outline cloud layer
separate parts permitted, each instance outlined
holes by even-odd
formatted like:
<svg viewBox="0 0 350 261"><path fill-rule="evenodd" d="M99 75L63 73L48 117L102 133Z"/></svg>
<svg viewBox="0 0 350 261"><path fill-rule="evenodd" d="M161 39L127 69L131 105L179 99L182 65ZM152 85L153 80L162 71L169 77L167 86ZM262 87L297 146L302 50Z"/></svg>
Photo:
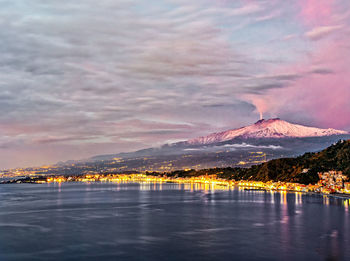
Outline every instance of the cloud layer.
<svg viewBox="0 0 350 261"><path fill-rule="evenodd" d="M326 127L350 128L350 121L346 116L349 111L349 83L347 79L349 59L349 5L347 1L319 1L307 0L285 3L278 1L217 1L201 0L193 1L169 0L161 2L125 0L77 1L70 2L33 0L29 2L18 0L0 0L0 36L2 40L0 47L0 168L28 165L35 165L69 159L78 159L101 153L112 153L131 150L194 137L251 123L259 117L258 112L273 116L282 116L286 119ZM340 117L329 117L335 114Z"/></svg>

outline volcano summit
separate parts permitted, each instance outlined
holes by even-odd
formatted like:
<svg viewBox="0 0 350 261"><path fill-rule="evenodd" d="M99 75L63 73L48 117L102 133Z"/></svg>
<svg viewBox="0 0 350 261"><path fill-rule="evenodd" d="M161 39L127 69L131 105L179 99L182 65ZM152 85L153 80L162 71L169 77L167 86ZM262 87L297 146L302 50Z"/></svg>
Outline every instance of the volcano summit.
<svg viewBox="0 0 350 261"><path fill-rule="evenodd" d="M227 141L237 138L243 138L247 139L252 138L297 138L316 137L320 137L336 135L345 135L350 133L345 131L332 129L324 129L302 126L304 125L293 124L278 118L265 120L263 119L258 121L252 125L240 128L217 133L210 134L210 135L193 139L186 142L189 144L209 144Z"/></svg>
<svg viewBox="0 0 350 261"><path fill-rule="evenodd" d="M95 156L87 161L99 164L112 164L116 169L144 171L147 170L171 170L187 168L205 168L235 166L241 166L243 161L248 166L260 163L263 161L275 158L298 156L306 152L314 152L319 151L342 139L350 139L350 134L346 131L331 129L323 129L293 124L278 118L273 119L260 120L254 124L236 129L210 134L210 135L175 143L167 144L157 148L150 148L129 153L122 153L116 154ZM115 158L121 159L117 162L113 163Z"/></svg>

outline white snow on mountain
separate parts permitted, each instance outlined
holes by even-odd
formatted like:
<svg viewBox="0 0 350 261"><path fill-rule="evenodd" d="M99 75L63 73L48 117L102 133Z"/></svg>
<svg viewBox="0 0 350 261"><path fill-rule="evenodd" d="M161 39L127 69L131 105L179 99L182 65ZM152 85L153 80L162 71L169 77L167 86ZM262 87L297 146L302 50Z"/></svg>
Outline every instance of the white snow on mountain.
<svg viewBox="0 0 350 261"><path fill-rule="evenodd" d="M252 125L240 128L212 134L205 136L193 139L187 141L188 144L208 144L221 142L230 140L238 137L243 138L287 138L291 137L295 138L310 137L318 137L336 135L340 135L349 134L349 132L340 130L330 129L323 129L312 127L308 127L301 125L289 123L289 122L276 118L277 119L261 120Z"/></svg>

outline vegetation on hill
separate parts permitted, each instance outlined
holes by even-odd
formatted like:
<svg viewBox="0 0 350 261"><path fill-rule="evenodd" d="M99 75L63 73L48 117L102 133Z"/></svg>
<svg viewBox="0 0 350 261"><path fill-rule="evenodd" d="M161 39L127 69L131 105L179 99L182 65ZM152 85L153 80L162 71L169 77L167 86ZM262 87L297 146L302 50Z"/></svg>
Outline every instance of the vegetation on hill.
<svg viewBox="0 0 350 261"><path fill-rule="evenodd" d="M267 182L271 180L276 181L295 182L305 184L315 183L319 180L317 173L332 170L336 170L341 171L350 178L350 140L346 141L342 140L322 151L315 153L307 153L296 158L283 158L272 160L262 164L253 166L249 168L218 168L198 170L191 170L187 171L183 170L174 171L165 175L171 176L186 177L192 176L209 175L215 174L219 177L238 180L254 180Z"/></svg>

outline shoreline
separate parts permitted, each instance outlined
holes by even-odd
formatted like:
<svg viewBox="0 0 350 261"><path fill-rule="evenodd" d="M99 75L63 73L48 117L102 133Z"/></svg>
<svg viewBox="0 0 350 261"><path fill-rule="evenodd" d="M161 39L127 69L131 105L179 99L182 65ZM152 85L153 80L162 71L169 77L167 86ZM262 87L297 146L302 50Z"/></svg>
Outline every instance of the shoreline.
<svg viewBox="0 0 350 261"><path fill-rule="evenodd" d="M269 182L240 180L241 181L230 180L217 178L216 176L181 177L155 176L140 174L104 174L102 175L98 174L90 175L64 176L45 176L23 177L16 179L0 182L0 185L11 184L38 184L61 183L75 182L82 183L96 183L100 182L123 183L129 182L132 183L156 183L195 184L210 185L228 187L238 187L244 190L253 192L262 191L266 192L271 191L280 192L299 193L312 194L322 196L326 196L331 198L350 199L350 194L346 193L324 193L321 191L313 191L309 189L315 189L315 185L305 185L297 183L281 182L267 181Z"/></svg>

